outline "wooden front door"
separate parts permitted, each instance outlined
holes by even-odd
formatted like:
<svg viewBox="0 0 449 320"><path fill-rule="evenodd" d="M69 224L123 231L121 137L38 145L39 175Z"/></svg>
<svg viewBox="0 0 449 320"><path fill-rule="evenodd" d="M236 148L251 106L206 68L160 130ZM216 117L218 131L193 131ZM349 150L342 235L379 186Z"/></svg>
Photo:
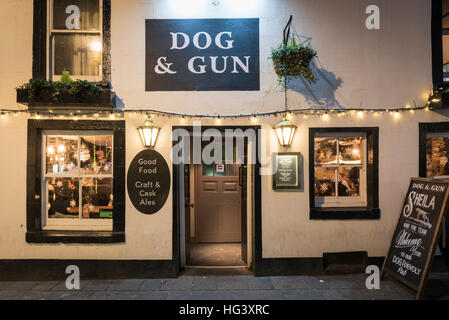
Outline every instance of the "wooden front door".
<svg viewBox="0 0 449 320"><path fill-rule="evenodd" d="M232 243L241 242L242 238L242 226L241 203L242 199L241 188L239 184L239 173L240 165L234 164L216 164L206 165L197 165L196 176L197 202L196 218L197 234L197 241L200 243Z"/></svg>

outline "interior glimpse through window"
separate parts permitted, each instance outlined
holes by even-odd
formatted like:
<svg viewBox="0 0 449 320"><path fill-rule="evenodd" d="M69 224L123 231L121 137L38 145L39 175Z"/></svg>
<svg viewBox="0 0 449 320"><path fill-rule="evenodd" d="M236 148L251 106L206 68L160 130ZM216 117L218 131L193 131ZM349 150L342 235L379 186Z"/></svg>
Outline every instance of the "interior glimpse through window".
<svg viewBox="0 0 449 320"><path fill-rule="evenodd" d="M46 191L46 200L45 217L49 225L53 222L60 225L56 220L87 220L91 219L112 220L113 210L113 169L112 164L113 136L108 134L94 135L83 134L77 135L60 135L50 133L44 136L45 171L43 184Z"/></svg>
<svg viewBox="0 0 449 320"><path fill-rule="evenodd" d="M346 136L341 136L315 137L314 142L314 192L316 199L316 204L326 205L326 203L336 203L343 201L346 205L353 200L360 202L363 193L362 188L365 185L366 165L366 149L363 135L358 135Z"/></svg>
<svg viewBox="0 0 449 320"><path fill-rule="evenodd" d="M449 177L449 137L443 135L439 136L428 136L427 138L426 149L427 177Z"/></svg>
<svg viewBox="0 0 449 320"><path fill-rule="evenodd" d="M442 35L443 57L443 81L448 82L449 80L449 0L442 0Z"/></svg>
<svg viewBox="0 0 449 320"><path fill-rule="evenodd" d="M50 0L52 11L50 22L50 50L51 54L50 63L51 67L50 71L52 79L56 80L61 76L64 70L67 70L74 79L81 79L93 81L100 81L102 73L102 21L101 0Z"/></svg>

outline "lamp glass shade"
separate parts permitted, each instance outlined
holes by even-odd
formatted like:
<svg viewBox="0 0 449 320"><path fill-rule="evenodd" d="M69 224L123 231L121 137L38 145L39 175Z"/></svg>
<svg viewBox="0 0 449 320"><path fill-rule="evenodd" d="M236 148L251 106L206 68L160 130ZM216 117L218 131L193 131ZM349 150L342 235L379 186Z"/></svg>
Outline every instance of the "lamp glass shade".
<svg viewBox="0 0 449 320"><path fill-rule="evenodd" d="M286 147L290 146L292 142L293 138L295 132L297 127L289 121L284 117L282 121L275 126L274 128L276 132L280 145Z"/></svg>
<svg viewBox="0 0 449 320"><path fill-rule="evenodd" d="M154 125L151 119L147 119L147 120L144 125L140 126L138 129L142 142L145 147L154 147L156 143L160 128Z"/></svg>

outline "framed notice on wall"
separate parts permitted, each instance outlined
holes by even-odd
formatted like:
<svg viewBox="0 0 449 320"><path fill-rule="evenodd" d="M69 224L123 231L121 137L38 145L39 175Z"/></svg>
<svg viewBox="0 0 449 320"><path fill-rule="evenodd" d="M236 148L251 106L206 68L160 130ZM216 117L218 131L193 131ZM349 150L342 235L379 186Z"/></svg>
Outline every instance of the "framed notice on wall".
<svg viewBox="0 0 449 320"><path fill-rule="evenodd" d="M389 251L383 266L382 275L390 275L403 283L409 287L417 291L417 298L421 298L430 266L434 257L434 253L441 231L441 224L444 216L447 210L447 203L449 192L449 180L444 180L421 178L412 178L403 202L397 225L392 240Z"/></svg>
<svg viewBox="0 0 449 320"><path fill-rule="evenodd" d="M300 153L289 152L287 153L273 153L273 190L299 190L301 186L300 185Z"/></svg>

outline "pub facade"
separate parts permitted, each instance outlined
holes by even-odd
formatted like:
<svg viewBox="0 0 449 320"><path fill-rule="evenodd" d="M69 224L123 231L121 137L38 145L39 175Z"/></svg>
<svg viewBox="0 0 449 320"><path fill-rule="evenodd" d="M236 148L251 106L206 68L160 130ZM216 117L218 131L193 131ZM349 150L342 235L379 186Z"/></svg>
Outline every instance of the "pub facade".
<svg viewBox="0 0 449 320"><path fill-rule="evenodd" d="M447 99L449 50L449 0L383 0L370 1L220 0L13 0L0 3L2 42L0 49L0 144L5 152L1 160L0 279L64 278L66 265L79 265L82 277L175 277L191 267L239 268L256 276L299 274L327 272L329 258L366 264L381 264L388 251L410 177L448 178L449 174L449 103ZM445 256L448 243L444 226L437 254ZM296 52L303 61L296 67L281 59Z"/></svg>

